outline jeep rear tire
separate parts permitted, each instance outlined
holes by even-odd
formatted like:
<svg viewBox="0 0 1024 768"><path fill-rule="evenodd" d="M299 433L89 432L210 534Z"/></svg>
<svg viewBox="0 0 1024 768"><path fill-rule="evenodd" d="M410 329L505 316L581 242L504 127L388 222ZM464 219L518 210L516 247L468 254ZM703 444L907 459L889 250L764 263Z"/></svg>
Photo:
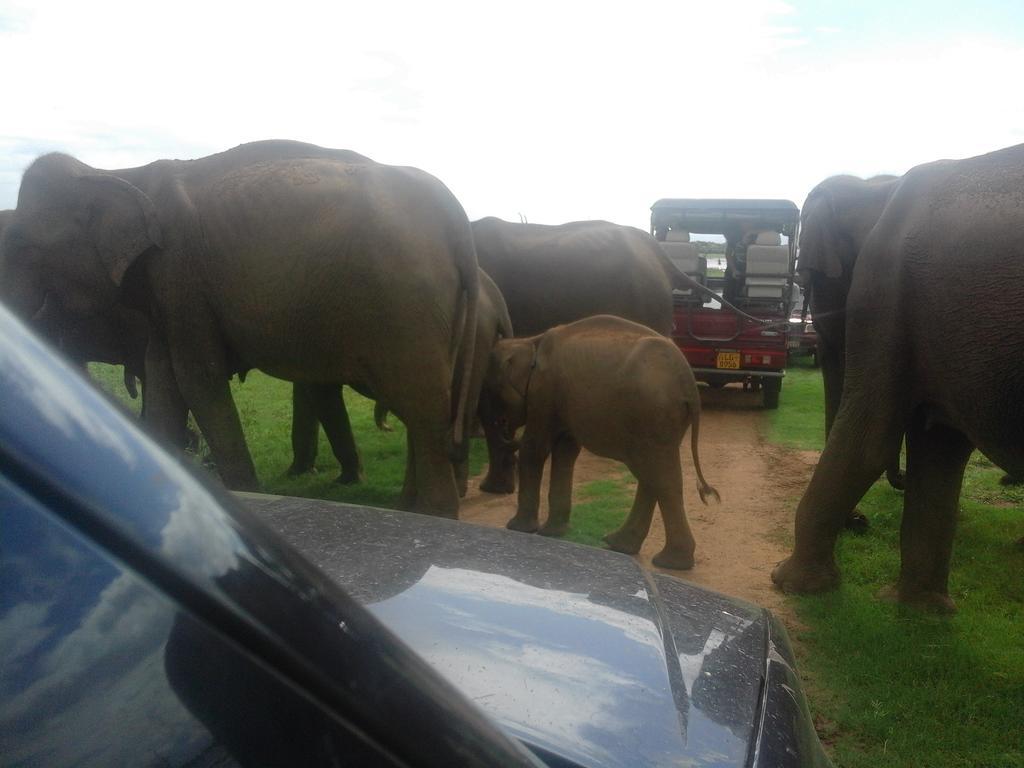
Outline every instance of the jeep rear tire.
<svg viewBox="0 0 1024 768"><path fill-rule="evenodd" d="M779 405L780 392L782 385L782 378L771 377L762 379L762 391L763 407L766 409L777 409Z"/></svg>

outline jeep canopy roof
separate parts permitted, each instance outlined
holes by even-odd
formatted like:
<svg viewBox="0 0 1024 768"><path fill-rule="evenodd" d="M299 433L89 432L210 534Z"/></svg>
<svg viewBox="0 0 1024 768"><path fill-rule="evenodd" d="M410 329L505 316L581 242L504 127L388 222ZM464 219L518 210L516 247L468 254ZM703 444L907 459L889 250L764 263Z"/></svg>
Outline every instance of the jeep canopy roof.
<svg viewBox="0 0 1024 768"><path fill-rule="evenodd" d="M725 234L728 230L738 228L745 231L774 230L793 238L799 222L799 209L792 201L777 199L660 199L651 206L651 229L652 233L672 227L692 232Z"/></svg>

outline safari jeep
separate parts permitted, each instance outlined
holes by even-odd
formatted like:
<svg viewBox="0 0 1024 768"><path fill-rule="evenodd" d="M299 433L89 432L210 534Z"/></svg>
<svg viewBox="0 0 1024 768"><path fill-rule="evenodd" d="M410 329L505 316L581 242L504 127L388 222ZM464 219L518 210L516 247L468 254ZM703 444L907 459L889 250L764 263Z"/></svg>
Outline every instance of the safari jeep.
<svg viewBox="0 0 1024 768"><path fill-rule="evenodd" d="M692 367L697 380L717 388L734 381L762 391L764 408L777 408L786 365L789 317L798 300L799 288L793 284L800 210L789 200L721 199L660 199L651 208L651 234L656 237L675 266L729 304L696 289L674 291L674 339ZM709 271L706 257L690 239L695 234L725 237L725 269Z"/></svg>

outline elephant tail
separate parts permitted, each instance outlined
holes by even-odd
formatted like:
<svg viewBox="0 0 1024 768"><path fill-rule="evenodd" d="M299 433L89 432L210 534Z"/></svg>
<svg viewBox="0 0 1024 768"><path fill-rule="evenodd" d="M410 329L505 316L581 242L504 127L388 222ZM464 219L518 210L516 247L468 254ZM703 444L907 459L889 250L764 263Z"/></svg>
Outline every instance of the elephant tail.
<svg viewBox="0 0 1024 768"><path fill-rule="evenodd" d="M691 447L695 470L698 481L698 492L702 503L708 504L708 499L711 498L720 503L721 499L717 490L708 484L703 474L699 459L698 447L700 414L699 404L696 408L692 408Z"/></svg>
<svg viewBox="0 0 1024 768"><path fill-rule="evenodd" d="M459 390L455 413L453 436L456 458L460 460L467 449L467 422L473 366L480 290L477 259L473 238L468 221L466 219L455 249L456 264L465 298L465 312L457 312L456 316L462 315L462 323L456 322L454 334L455 348L462 351L462 369L459 375L455 377L459 382ZM457 353L452 359L458 360Z"/></svg>

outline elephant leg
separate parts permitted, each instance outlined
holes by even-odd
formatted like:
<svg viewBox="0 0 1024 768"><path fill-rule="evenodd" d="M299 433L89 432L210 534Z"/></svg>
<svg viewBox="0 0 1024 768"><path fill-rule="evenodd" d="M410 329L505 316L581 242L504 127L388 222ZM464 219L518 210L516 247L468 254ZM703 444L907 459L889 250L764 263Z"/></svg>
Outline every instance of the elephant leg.
<svg viewBox="0 0 1024 768"><path fill-rule="evenodd" d="M637 490L630 513L621 526L616 530L604 536L604 540L613 551L629 554L635 554L639 552L643 542L649 531L657 498L645 482L639 480Z"/></svg>
<svg viewBox="0 0 1024 768"><path fill-rule="evenodd" d="M809 484L798 505L795 523L795 547L790 557L779 564L772 573L772 580L786 592L810 593L826 591L839 585L839 573L834 560L835 542L850 512L885 469L889 460L887 446L898 441L898 436L865 434L865 424L872 428L870 413L857 413L851 408L837 420Z"/></svg>
<svg viewBox="0 0 1024 768"><path fill-rule="evenodd" d="M487 443L488 455L488 470L485 478L480 485L480 489L485 492L499 494L507 494L515 492L516 453L513 441L507 438L501 426L481 418Z"/></svg>
<svg viewBox="0 0 1024 768"><path fill-rule="evenodd" d="M439 423L430 425L407 423L409 438L412 445L412 466L415 494L414 511L450 518L457 519L459 502L449 452L451 441L446 419L441 419Z"/></svg>
<svg viewBox="0 0 1024 768"><path fill-rule="evenodd" d="M465 497L468 491L469 469L469 462L468 457L453 461L453 468L457 491L460 499Z"/></svg>
<svg viewBox="0 0 1024 768"><path fill-rule="evenodd" d="M645 479L654 492L660 509L665 531L665 547L652 558L652 563L658 567L685 570L692 568L694 563L695 541L686 517L683 503L682 472L679 450L675 449L661 456L650 464L649 476Z"/></svg>
<svg viewBox="0 0 1024 768"><path fill-rule="evenodd" d="M333 452L341 467L341 473L335 482L341 484L352 484L361 482L364 478L363 469L344 400L343 388L336 385L313 385L317 410L317 417L325 432Z"/></svg>
<svg viewBox="0 0 1024 768"><path fill-rule="evenodd" d="M154 333L147 342L144 365L146 372L142 379L142 421L151 433L174 450L185 451L190 443L190 432L188 428L188 409L175 379L173 368L166 346Z"/></svg>
<svg viewBox="0 0 1024 768"><path fill-rule="evenodd" d="M411 505L412 511L456 519L458 514L459 500L454 479L450 451L452 444L450 370L442 366L429 366L425 364L416 372L415 381L410 381L408 374L384 369L370 372L369 378L374 382L372 389L378 400L387 404L389 408L406 426L408 453L406 480L401 499L403 505ZM421 347L422 359L428 360L426 349Z"/></svg>
<svg viewBox="0 0 1024 768"><path fill-rule="evenodd" d="M318 450L319 428L317 422L316 407L311 385L303 383L294 383L292 396L293 406L291 438L293 451L293 462L287 471L287 475L297 475L313 471Z"/></svg>
<svg viewBox="0 0 1024 768"><path fill-rule="evenodd" d="M258 490L259 486L253 462L247 446L237 410L230 391L228 366L221 346L207 337L203 330L192 326L181 330L180 337L168 339L175 376L183 396L208 443L219 474L227 487L236 490ZM174 350L188 350L179 353Z"/></svg>
<svg viewBox="0 0 1024 768"><path fill-rule="evenodd" d="M907 481L901 530L901 569L894 596L901 602L917 604L949 612L956 609L948 593L948 581L963 475L974 445L959 431L938 424L926 429L920 418L907 434Z"/></svg>
<svg viewBox="0 0 1024 768"><path fill-rule="evenodd" d="M839 410L843 389L844 368L843 349L832 344L820 344L819 350L821 365L825 404L825 430L826 438L830 433L836 416Z"/></svg>
<svg viewBox="0 0 1024 768"><path fill-rule="evenodd" d="M840 406L843 390L843 381L845 373L844 343L838 344L819 339L820 364L823 382L825 413L825 434L827 438L830 433ZM844 523L846 528L856 533L864 533L871 527L868 518L854 505L849 510ZM839 334L842 339L842 329L832 329L832 334Z"/></svg>
<svg viewBox="0 0 1024 768"><path fill-rule="evenodd" d="M562 434L556 441L552 450L549 495L549 511L547 521L539 530L540 535L551 536L562 536L568 532L570 519L574 465L581 450L579 445L569 434Z"/></svg>
<svg viewBox="0 0 1024 768"><path fill-rule="evenodd" d="M519 490L516 515L505 525L508 529L531 533L538 530L538 518L541 484L544 466L551 451L550 439L546 435L539 437L530 434L528 427L520 448L519 465Z"/></svg>

